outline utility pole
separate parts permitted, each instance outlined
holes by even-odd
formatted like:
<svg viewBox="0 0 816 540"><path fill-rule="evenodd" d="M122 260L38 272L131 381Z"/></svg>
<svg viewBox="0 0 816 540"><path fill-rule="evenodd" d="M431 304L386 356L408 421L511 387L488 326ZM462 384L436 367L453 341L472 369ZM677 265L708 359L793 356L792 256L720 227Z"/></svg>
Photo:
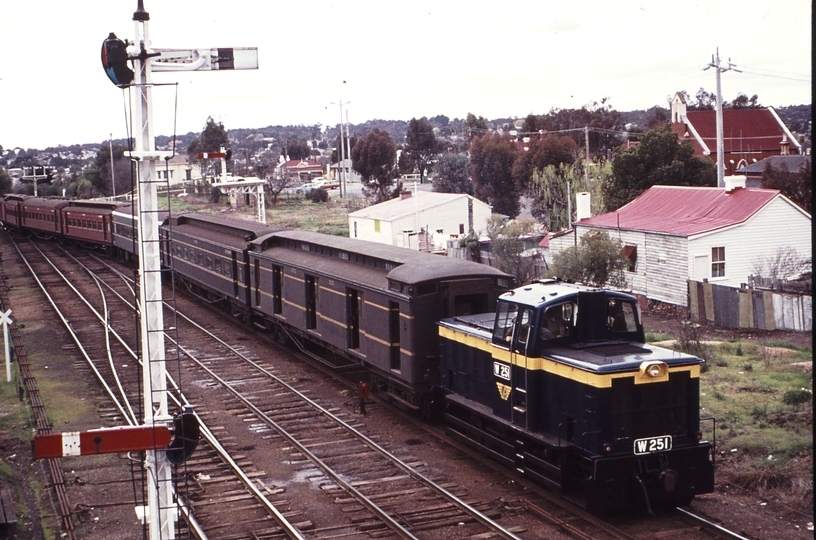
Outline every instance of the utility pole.
<svg viewBox="0 0 816 540"><path fill-rule="evenodd" d="M112 197L115 201L116 196L115 185L114 162L114 159L112 147L112 133L109 133L109 146L111 166L112 186Z"/></svg>
<svg viewBox="0 0 816 540"><path fill-rule="evenodd" d="M340 147L338 150L338 172L340 183L340 197L347 196L346 178L345 169L345 160L347 156L345 155L344 130L343 102L341 98L339 103L332 102L331 104L340 106L340 123L339 127L340 135ZM347 105L351 102L346 102L345 105Z"/></svg>
<svg viewBox="0 0 816 540"><path fill-rule="evenodd" d="M724 67L720 65L719 51L717 47L716 56L712 55L712 62L707 65L704 69L715 68L716 80L716 125L717 147L717 185L721 188L725 186L724 179L724 147L723 124L721 81L721 73L730 70L741 72L740 70L735 69L735 65L728 61L728 65Z"/></svg>

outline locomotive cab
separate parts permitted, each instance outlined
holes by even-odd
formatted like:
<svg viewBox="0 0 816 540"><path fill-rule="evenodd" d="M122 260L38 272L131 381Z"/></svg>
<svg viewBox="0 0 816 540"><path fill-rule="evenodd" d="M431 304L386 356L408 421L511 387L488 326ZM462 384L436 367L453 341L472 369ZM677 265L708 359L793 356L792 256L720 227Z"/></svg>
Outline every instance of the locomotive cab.
<svg viewBox="0 0 816 540"><path fill-rule="evenodd" d="M516 298L508 293L498 301L491 342L498 346L512 348L514 352L537 356L545 349L570 344L581 347L590 347L604 343L645 342L645 334L641 321L640 309L635 299L611 291L595 290L585 290L567 298L554 298L549 301L545 297L540 299L545 302L535 305L527 303L525 298Z"/></svg>

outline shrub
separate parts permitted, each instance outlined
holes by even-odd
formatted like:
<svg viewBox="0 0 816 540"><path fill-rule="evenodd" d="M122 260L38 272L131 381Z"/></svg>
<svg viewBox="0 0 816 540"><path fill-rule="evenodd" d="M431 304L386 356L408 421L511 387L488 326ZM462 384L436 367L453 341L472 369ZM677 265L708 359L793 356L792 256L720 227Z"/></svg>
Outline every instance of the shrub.
<svg viewBox="0 0 816 540"><path fill-rule="evenodd" d="M329 195L328 191L322 188L318 188L310 190L307 194L307 198L314 203L324 203L328 201Z"/></svg>
<svg viewBox="0 0 816 540"><path fill-rule="evenodd" d="M791 390L785 392L783 396L783 402L787 405L793 405L795 406L812 401L812 391L802 388L801 389Z"/></svg>

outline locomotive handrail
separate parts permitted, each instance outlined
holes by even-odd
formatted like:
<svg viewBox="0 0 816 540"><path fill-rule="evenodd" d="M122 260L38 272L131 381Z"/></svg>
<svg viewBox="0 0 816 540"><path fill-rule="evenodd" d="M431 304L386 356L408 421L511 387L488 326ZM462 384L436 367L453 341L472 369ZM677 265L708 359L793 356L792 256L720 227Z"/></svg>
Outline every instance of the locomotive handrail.
<svg viewBox="0 0 816 540"><path fill-rule="evenodd" d="M711 451L712 465L716 468L716 417L700 417L700 423L707 421L711 421L712 425L712 444Z"/></svg>

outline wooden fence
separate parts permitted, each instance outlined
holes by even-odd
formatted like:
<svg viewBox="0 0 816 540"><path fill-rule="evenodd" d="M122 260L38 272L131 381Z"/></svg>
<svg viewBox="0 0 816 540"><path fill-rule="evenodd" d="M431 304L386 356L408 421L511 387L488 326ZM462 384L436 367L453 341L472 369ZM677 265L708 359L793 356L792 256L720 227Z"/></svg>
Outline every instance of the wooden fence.
<svg viewBox="0 0 816 540"><path fill-rule="evenodd" d="M749 288L736 288L689 280L689 312L692 320L712 322L719 326L733 328L751 328L775 330L812 331L812 296L792 293L786 293Z"/></svg>

